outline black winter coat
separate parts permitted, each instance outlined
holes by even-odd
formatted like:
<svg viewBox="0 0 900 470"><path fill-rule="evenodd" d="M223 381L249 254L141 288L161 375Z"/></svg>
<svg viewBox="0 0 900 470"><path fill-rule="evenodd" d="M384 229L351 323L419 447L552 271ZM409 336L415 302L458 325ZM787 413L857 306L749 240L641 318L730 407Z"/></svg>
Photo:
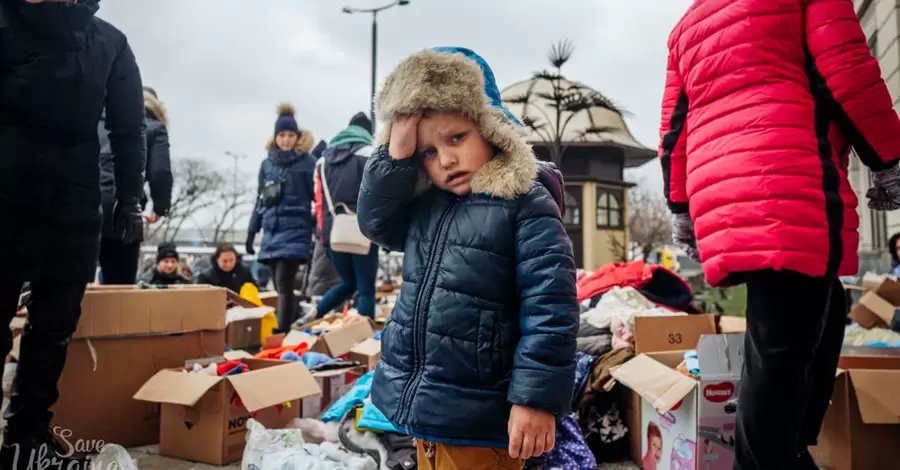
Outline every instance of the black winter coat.
<svg viewBox="0 0 900 470"><path fill-rule="evenodd" d="M137 280L151 285L157 286L184 285L191 284L191 282L180 274L167 275L159 272L158 269L154 268L147 272Z"/></svg>
<svg viewBox="0 0 900 470"><path fill-rule="evenodd" d="M346 205L350 211L356 212L360 186L362 181L365 164L373 149L372 145L362 144L345 144L327 148L324 153L322 158L317 164L318 177L325 175L327 184L332 201L335 206L335 213L346 213L341 204ZM324 195L324 183L321 187L323 192L322 201L322 238L327 246L333 223L333 216L329 208L327 200Z"/></svg>
<svg viewBox="0 0 900 470"><path fill-rule="evenodd" d="M167 215L171 205L171 196L173 185L170 157L170 147L166 124L167 120L165 110L160 102L150 93L144 91L146 152L145 176L150 188L150 198L153 204L153 211L160 215ZM103 229L104 238L114 238L112 212L116 199L115 165L104 113L98 125L98 130L100 141L100 170L101 196L104 214ZM147 197L142 192L142 207L146 207Z"/></svg>
<svg viewBox="0 0 900 470"><path fill-rule="evenodd" d="M420 170L415 158L392 161L385 146L378 148L367 164L358 203L360 226L364 234L382 247L405 252L400 296L383 333L383 355L372 385L372 401L394 425L412 436L445 443L506 448L508 444L507 424L511 405L516 404L547 411L559 417L569 413L574 382L576 336L579 318L572 249L561 219L561 175L546 168L537 182L534 158L526 154L527 161L485 165L472 179L473 194L462 198L434 188L414 197Z"/></svg>
<svg viewBox="0 0 900 470"><path fill-rule="evenodd" d="M234 268L231 272L224 272L219 267L214 257L211 261L211 265L210 269L199 274L195 279L195 284L206 284L229 289L238 294L245 283L250 283L256 285L256 283L249 269L245 267L239 259Z"/></svg>
<svg viewBox="0 0 900 470"><path fill-rule="evenodd" d="M9 223L0 232L0 278L88 282L94 280L101 228L98 125L102 110L106 107L111 144L117 155L116 175L119 199L139 200L142 191L144 160L144 122L140 73L125 36L113 26L93 16L98 7L97 0L85 0L73 5L58 3L29 4L19 0L0 0L0 174L0 212Z"/></svg>

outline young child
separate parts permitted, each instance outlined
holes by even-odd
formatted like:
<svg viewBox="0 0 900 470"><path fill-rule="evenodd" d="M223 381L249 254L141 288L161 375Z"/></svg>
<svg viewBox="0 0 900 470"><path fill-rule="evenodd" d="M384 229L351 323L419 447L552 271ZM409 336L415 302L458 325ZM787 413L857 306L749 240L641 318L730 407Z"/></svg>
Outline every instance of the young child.
<svg viewBox="0 0 900 470"><path fill-rule="evenodd" d="M521 469L525 460L554 448L555 418L569 412L574 380L574 359L578 317L572 248L561 219L562 176L549 165L539 164L522 136L519 121L503 107L491 70L482 58L466 48L440 48L421 52L403 61L387 79L379 97L379 116L385 124L377 149L367 163L358 201L359 224L364 234L382 247L405 252L402 291L383 335L383 356L372 386L372 401L395 426L418 439L420 469Z"/></svg>

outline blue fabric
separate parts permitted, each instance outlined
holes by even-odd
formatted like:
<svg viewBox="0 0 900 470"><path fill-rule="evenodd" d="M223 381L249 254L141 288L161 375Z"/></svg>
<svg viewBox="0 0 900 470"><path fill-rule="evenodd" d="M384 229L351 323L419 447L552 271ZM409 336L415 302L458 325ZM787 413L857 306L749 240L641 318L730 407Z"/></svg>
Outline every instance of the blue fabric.
<svg viewBox="0 0 900 470"><path fill-rule="evenodd" d="M575 415L571 414L557 421L556 432L556 445L553 450L543 456L542 468L556 470L597 470L597 460L587 445Z"/></svg>
<svg viewBox="0 0 900 470"><path fill-rule="evenodd" d="M398 300L383 334L382 360L374 378L372 401L395 426L411 435L449 444L480 443L504 449L508 444L507 422L512 403L547 411L559 417L570 413L575 371L574 357L579 314L575 288L575 266L569 241L562 225L559 207L546 187L535 180L528 192L513 199L499 199L482 193L458 197L434 188L414 198L419 169L415 159L393 160L382 146L368 160L359 199L359 224L364 234L381 246L404 252L403 280Z"/></svg>
<svg viewBox="0 0 900 470"><path fill-rule="evenodd" d="M484 75L484 93L489 99L492 106L503 111L511 121L517 125L522 125L521 121L503 105L501 94L492 70L485 59L470 49L452 46L432 47L433 51L445 54L461 54L478 64Z"/></svg>
<svg viewBox="0 0 900 470"><path fill-rule="evenodd" d="M363 401L369 397L372 387L372 383L374 372L369 372L358 379L351 389L332 404L321 417L321 421L328 423L340 421L346 414L352 408L363 403Z"/></svg>
<svg viewBox="0 0 900 470"><path fill-rule="evenodd" d="M311 206L314 199L313 178L315 161L310 155L292 151L273 150L260 166L258 195L267 181L282 181L282 196L279 203L271 207L263 207L258 200L250 220L249 233L255 234L262 230L263 235L257 259L261 261L282 260L291 260L305 262L309 260L315 223Z"/></svg>
<svg viewBox="0 0 900 470"><path fill-rule="evenodd" d="M320 318L351 298L354 293L358 292L357 301L357 309L360 314L374 319L376 278L378 267L378 246L373 244L368 255L357 255L335 252L329 249L328 253L335 270L340 277L341 282L327 292L316 307Z"/></svg>
<svg viewBox="0 0 900 470"><path fill-rule="evenodd" d="M572 404L573 409L577 407L577 403L579 403L592 368L595 357L581 352L576 352L576 362L575 383Z"/></svg>
<svg viewBox="0 0 900 470"><path fill-rule="evenodd" d="M885 347L900 348L900 342L889 343L884 341L877 341L875 342L871 342L864 345L867 347Z"/></svg>
<svg viewBox="0 0 900 470"><path fill-rule="evenodd" d="M699 364L698 355L696 351L686 351L683 356L685 361L685 365L688 371L692 374L699 376L701 375Z"/></svg>
<svg viewBox="0 0 900 470"><path fill-rule="evenodd" d="M401 433L384 415L378 408L373 405L370 399L366 399L364 403L363 409L356 427L363 429L384 432L388 432Z"/></svg>

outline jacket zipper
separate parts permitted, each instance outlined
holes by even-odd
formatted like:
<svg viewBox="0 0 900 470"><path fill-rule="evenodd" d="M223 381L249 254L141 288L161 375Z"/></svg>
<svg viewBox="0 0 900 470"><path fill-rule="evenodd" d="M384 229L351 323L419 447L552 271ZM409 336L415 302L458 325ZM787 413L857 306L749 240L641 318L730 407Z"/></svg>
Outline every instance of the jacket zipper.
<svg viewBox="0 0 900 470"><path fill-rule="evenodd" d="M397 420L401 422L408 418L409 409L411 405L412 398L421 378L421 370L424 366L424 355L423 351L425 342L427 319L427 304L426 299L430 300L436 283L437 271L435 266L439 256L443 251L449 226L450 214L456 204L454 200L444 211L439 220L438 229L438 236L429 254L423 287L419 292L415 306L413 320L413 354L415 363L413 373L410 379L407 383L401 396L400 409L402 419Z"/></svg>

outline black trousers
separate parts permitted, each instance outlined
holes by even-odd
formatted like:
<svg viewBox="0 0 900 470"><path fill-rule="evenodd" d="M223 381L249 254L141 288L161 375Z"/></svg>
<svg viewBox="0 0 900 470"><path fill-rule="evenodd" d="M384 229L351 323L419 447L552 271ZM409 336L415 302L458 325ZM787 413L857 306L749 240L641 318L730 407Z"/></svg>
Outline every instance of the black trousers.
<svg viewBox="0 0 900 470"><path fill-rule="evenodd" d="M273 277L275 288L279 295L277 316L278 328L279 332L286 332L290 330L293 323L296 319L297 302L294 292L295 281L299 268L302 263L299 261L282 259L269 261L268 264L273 273Z"/></svg>
<svg viewBox="0 0 900 470"><path fill-rule="evenodd" d="M744 366L740 387L737 417L735 470L784 470L798 468L795 464L798 452L815 443L833 392L835 375L842 345L847 312L845 293L837 277L815 278L789 271L764 271L744 274L739 279L747 284L747 312L748 328L745 340Z"/></svg>
<svg viewBox="0 0 900 470"><path fill-rule="evenodd" d="M140 252L140 243L126 244L117 239L108 239L104 238L101 242L99 261L101 269L102 283L108 285L130 285L135 284L139 262Z"/></svg>
<svg viewBox="0 0 900 470"><path fill-rule="evenodd" d="M81 312L81 304L86 285L82 283L39 282L31 283L31 296L27 306L29 314L28 322L22 334L19 360L9 405L5 414L10 439L26 439L28 435L48 429L52 416L49 409L58 399L57 383L65 364L68 345L76 329ZM23 282L0 280L0 322L8 326L15 313ZM7 357L12 347L12 335L9 328L0 328L0 357Z"/></svg>

